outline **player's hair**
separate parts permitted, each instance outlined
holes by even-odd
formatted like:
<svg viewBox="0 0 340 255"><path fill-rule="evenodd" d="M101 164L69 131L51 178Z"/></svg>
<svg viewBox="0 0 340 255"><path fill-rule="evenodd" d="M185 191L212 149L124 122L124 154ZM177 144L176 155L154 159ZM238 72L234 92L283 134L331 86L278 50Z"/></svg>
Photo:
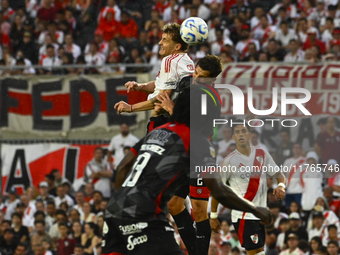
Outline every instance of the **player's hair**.
<svg viewBox="0 0 340 255"><path fill-rule="evenodd" d="M174 108L173 113L169 120L171 122L176 122L181 123L186 125L192 129L196 129L204 135L209 135L213 130L213 120L220 118L221 105L220 100L216 91L212 87L204 85L192 85L182 90L182 91L177 98ZM207 103L207 111L206 115L202 115L201 112L202 105L201 104L202 99L202 95L206 95Z"/></svg>
<svg viewBox="0 0 340 255"><path fill-rule="evenodd" d="M176 23L172 23L165 25L162 29L163 33L169 34L170 35L172 40L176 43L182 44L181 45L181 50L183 51L187 50L189 45L182 40L180 33L180 25Z"/></svg>
<svg viewBox="0 0 340 255"><path fill-rule="evenodd" d="M335 228L333 229L337 229L336 225L334 224L332 224L327 227L328 232L329 230Z"/></svg>
<svg viewBox="0 0 340 255"><path fill-rule="evenodd" d="M206 71L209 71L209 77L214 78L216 78L222 71L223 66L222 65L221 61L217 56L213 55L206 55L206 56L198 61L197 66Z"/></svg>
<svg viewBox="0 0 340 255"><path fill-rule="evenodd" d="M245 120L244 124L245 122L245 125L240 124L232 125L232 134L234 134L235 127L239 126L240 125L245 126L248 131L249 132L250 132L250 128ZM243 120L239 119L236 120L232 122L239 122L237 123L242 122L243 124Z"/></svg>

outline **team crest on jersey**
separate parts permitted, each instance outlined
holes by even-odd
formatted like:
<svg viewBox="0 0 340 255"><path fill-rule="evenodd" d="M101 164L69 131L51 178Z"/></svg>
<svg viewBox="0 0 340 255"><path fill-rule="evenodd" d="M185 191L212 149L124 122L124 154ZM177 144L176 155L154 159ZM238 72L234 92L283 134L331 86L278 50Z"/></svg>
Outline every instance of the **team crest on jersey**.
<svg viewBox="0 0 340 255"><path fill-rule="evenodd" d="M262 165L263 165L263 161L264 161L262 156L257 156L256 158L258 162Z"/></svg>
<svg viewBox="0 0 340 255"><path fill-rule="evenodd" d="M211 156L214 158L216 157L216 153L214 148L213 147L209 147Z"/></svg>
<svg viewBox="0 0 340 255"><path fill-rule="evenodd" d="M253 243L256 244L258 243L258 236L256 233L255 235L251 235L250 237Z"/></svg>
<svg viewBox="0 0 340 255"><path fill-rule="evenodd" d="M199 194L203 193L202 192L202 189L198 189L197 192Z"/></svg>

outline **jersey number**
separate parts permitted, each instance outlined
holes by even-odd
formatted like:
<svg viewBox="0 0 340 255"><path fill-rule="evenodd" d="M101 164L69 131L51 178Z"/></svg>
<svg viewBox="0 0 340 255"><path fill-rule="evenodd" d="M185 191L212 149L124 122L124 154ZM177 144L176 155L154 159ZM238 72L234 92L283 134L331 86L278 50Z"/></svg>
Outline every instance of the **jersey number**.
<svg viewBox="0 0 340 255"><path fill-rule="evenodd" d="M122 187L134 187L140 176L145 167L149 160L151 156L151 154L147 152L145 152L137 157L136 161L133 166L132 169L133 169L123 184Z"/></svg>

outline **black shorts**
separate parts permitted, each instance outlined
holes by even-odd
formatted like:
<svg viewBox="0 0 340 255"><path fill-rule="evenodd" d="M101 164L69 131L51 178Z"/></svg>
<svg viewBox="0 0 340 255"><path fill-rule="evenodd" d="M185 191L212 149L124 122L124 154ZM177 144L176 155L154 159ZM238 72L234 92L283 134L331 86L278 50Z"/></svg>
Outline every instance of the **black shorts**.
<svg viewBox="0 0 340 255"><path fill-rule="evenodd" d="M112 218L105 218L105 222L103 228L102 255L146 255L144 254L155 255L163 254L170 255L172 254L177 255L184 255L176 241L174 235L174 229L166 222L161 221L143 222L139 222L123 220Z"/></svg>
<svg viewBox="0 0 340 255"><path fill-rule="evenodd" d="M186 198L188 194L190 194L190 198L193 199L199 200L208 201L210 196L210 192L208 188L206 186L203 180L199 175L197 178L190 178L190 179L187 184L183 184L180 188L175 194L177 196L185 199Z"/></svg>
<svg viewBox="0 0 340 255"><path fill-rule="evenodd" d="M241 246L245 248L248 251L258 249L265 246L265 227L262 223L261 225L259 220L243 220L239 219L237 223L233 223L233 224L238 235Z"/></svg>
<svg viewBox="0 0 340 255"><path fill-rule="evenodd" d="M167 123L168 123L169 120L163 115L162 115L155 117L151 117L149 122L147 126L147 134L153 130L154 129Z"/></svg>

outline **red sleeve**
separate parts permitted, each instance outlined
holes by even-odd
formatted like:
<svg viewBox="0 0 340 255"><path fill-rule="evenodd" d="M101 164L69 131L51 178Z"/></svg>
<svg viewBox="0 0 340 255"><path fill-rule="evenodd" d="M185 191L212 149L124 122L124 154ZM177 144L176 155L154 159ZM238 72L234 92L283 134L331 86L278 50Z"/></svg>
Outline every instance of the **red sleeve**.
<svg viewBox="0 0 340 255"><path fill-rule="evenodd" d="M324 42L320 41L320 50L322 54L326 54L326 46Z"/></svg>

